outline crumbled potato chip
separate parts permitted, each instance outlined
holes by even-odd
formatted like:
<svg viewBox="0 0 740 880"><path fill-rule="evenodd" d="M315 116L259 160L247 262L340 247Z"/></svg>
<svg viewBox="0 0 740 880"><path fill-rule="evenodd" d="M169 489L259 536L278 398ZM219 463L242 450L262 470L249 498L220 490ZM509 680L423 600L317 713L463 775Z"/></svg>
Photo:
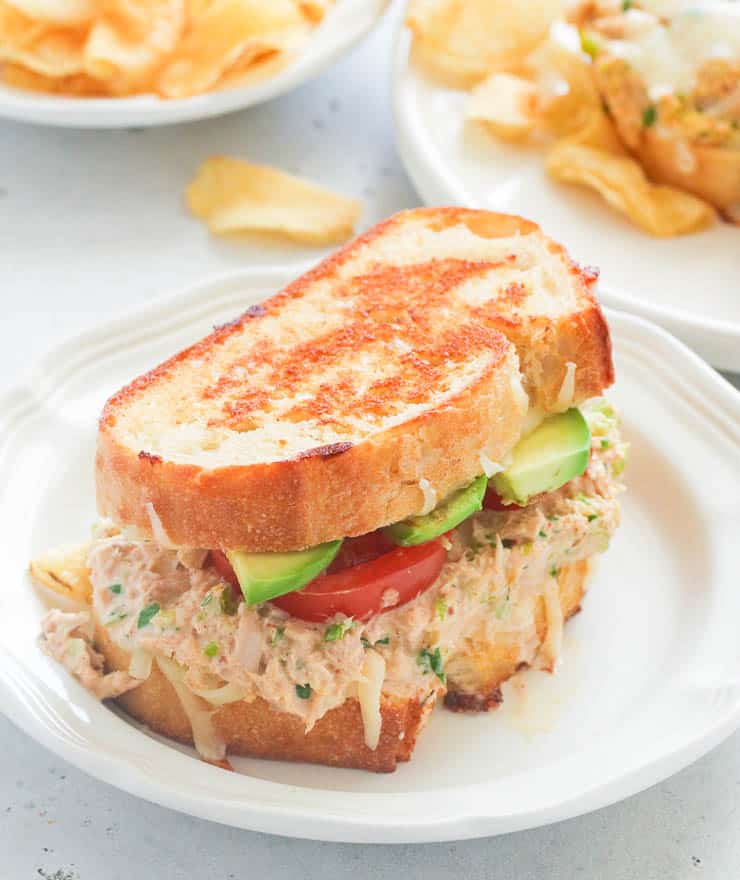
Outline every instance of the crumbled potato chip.
<svg viewBox="0 0 740 880"><path fill-rule="evenodd" d="M345 240L350 237L361 211L360 202L341 196L306 181L269 167L226 157L213 157L203 164L185 193L191 213L206 221L213 234L228 234L253 231L278 234L305 243L326 245Z"/></svg>
<svg viewBox="0 0 740 880"><path fill-rule="evenodd" d="M33 580L63 596L90 605L92 594L92 586L87 565L88 544L83 545L62 547L46 554L30 563L29 570Z"/></svg>
<svg viewBox="0 0 740 880"><path fill-rule="evenodd" d="M561 0L530 0L526 3L493 0L411 0L407 16L407 23L413 34L412 53L414 61L434 77L455 88L470 88L494 71L510 70L545 37L550 25L561 10Z"/></svg>
<svg viewBox="0 0 740 880"><path fill-rule="evenodd" d="M716 219L712 207L704 201L674 188L650 183L638 162L625 156L616 156L594 147L561 141L549 152L546 163L547 172L556 180L584 185L595 190L613 207L625 214L640 227L655 236L664 237L686 234L704 228Z"/></svg>
<svg viewBox="0 0 740 880"><path fill-rule="evenodd" d="M0 79L16 87L56 94L122 96L153 93L165 98L183 98L210 90L257 82L277 74L291 59L336 0L191 0L0 0Z"/></svg>
<svg viewBox="0 0 740 880"><path fill-rule="evenodd" d="M535 84L526 79L506 73L494 73L474 88L466 109L467 118L481 124L494 135L504 140L519 141L529 137L539 120L538 92Z"/></svg>

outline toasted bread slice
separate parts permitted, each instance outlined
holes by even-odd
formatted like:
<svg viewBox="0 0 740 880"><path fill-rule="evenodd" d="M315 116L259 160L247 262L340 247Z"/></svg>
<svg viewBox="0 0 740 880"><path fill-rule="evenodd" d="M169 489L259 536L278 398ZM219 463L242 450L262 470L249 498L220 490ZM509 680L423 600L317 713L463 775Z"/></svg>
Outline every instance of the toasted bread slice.
<svg viewBox="0 0 740 880"><path fill-rule="evenodd" d="M436 700L434 693L426 697L404 700L384 694L381 706L382 723L379 744L374 750L367 747L359 703L352 698L324 715L307 734L299 717L273 709L263 698L231 703L214 710L212 720L229 753L270 759L305 762L382 772L394 771L398 762L410 760L417 738L429 719ZM193 736L190 722L173 687L155 664L149 678L116 700L130 715L156 732L183 743L193 744ZM473 648L477 688L471 691L469 678L466 683L450 681L444 704L457 711L494 709L501 701L500 685L517 671L518 664L511 646L485 644ZM567 619L578 611L585 591L588 561L582 561L561 568L558 577L558 588L563 617ZM95 646L105 657L107 671L128 670L131 655L114 643L104 625L95 623ZM536 609L537 638L541 644L547 635L547 617L541 600Z"/></svg>
<svg viewBox="0 0 740 880"><path fill-rule="evenodd" d="M161 544L273 551L299 549L341 537L363 534L419 511L483 472L482 457L498 460L518 438L528 401L546 410L559 409L601 392L613 379L609 331L591 289L597 274L580 268L534 224L517 217L454 209L405 211L377 226L277 294L127 386L108 401L100 423L96 472L99 510L121 525L136 526Z"/></svg>

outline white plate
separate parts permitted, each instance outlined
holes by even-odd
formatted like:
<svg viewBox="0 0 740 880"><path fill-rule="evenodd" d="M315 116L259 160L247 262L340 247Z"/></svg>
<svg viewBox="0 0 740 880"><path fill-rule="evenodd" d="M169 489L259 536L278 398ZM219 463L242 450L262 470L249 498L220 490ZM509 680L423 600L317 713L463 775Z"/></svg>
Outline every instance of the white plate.
<svg viewBox="0 0 740 880"><path fill-rule="evenodd" d="M292 62L274 76L256 84L213 92L181 99L165 100L153 95L114 99L108 98L76 98L39 94L12 88L0 82L0 117L63 127L88 128L117 128L153 126L214 117L261 103L289 91L318 73L347 51L369 31L382 13L389 0L337 0L321 24L310 37Z"/></svg>
<svg viewBox="0 0 740 880"><path fill-rule="evenodd" d="M736 490L740 463L740 397L706 365L663 331L634 317L611 313L619 379L614 395L633 446L622 527L599 568L582 613L568 625L563 664L558 676L526 672L527 698L509 693L503 708L489 715L466 717L438 710L410 762L391 775L236 759L237 773L229 773L195 760L190 753L146 733L96 701L36 648L36 638L44 602L23 573L29 557L53 545L84 540L94 516L92 468L96 420L105 397L127 380L288 281L286 270L249 271L214 281L110 323L58 348L39 365L26 384L0 402L0 531L5 546L0 561L0 708L30 735L90 774L144 798L208 819L278 834L334 840L388 842L460 839L532 827L592 810L643 789L696 759L735 729L740 721L740 592L737 588L737 538L740 533L740 499Z"/></svg>
<svg viewBox="0 0 740 880"><path fill-rule="evenodd" d="M467 93L435 86L408 63L409 33L402 27L397 40L394 65L394 110L398 147L410 177L427 205L454 204L520 214L541 224L547 234L566 243L573 256L582 263L598 266L602 271L601 297L606 304L661 323L719 369L740 371L740 229L723 223L695 235L669 239L656 239L638 230L595 195L578 187L553 182L545 175L542 151L532 148L513 146L464 127L463 116Z"/></svg>

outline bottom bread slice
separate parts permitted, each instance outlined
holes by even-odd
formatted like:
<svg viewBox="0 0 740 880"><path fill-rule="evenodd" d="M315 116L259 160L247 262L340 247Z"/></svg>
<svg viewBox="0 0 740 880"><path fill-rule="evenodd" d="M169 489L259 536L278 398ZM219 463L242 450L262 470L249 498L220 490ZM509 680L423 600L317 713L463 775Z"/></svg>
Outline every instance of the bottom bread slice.
<svg viewBox="0 0 740 880"><path fill-rule="evenodd" d="M385 694L381 705L382 725L379 743L375 749L367 748L359 702L354 698L327 712L307 734L302 720L296 716L273 708L263 699L235 702L216 708L210 717L229 753L261 758L312 763L380 772L392 772L397 764L410 759L419 735L428 721L436 700L436 693L424 698L401 699ZM445 700L448 707L458 711L492 709L501 702L500 685L515 673L521 665L518 652L509 645L471 644L466 655L475 672L475 690L470 690L470 679L466 678L465 685L451 676ZM174 688L157 665L153 664L150 676L137 687L119 697L117 701L127 713L157 733L186 744L193 744L191 723ZM578 611L586 588L590 560L583 560L561 568L558 574L558 594L564 620ZM131 655L112 641L105 627L97 623L95 631L96 648L104 655L107 671L128 669ZM537 640L541 644L546 637L548 622L544 600L541 596L535 606Z"/></svg>

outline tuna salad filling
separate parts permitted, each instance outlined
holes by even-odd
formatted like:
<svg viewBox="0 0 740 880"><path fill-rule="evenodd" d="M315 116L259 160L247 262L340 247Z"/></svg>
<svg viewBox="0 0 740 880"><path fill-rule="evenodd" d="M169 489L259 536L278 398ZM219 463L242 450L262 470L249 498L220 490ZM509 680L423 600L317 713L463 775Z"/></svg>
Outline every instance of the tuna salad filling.
<svg viewBox="0 0 740 880"><path fill-rule="evenodd" d="M480 510L438 539L447 553L438 575L429 588L399 606L391 588L385 592L380 611L363 620L339 612L322 622L301 619L270 601L249 605L215 565L209 550L172 549L131 537L110 525L101 525L87 555L93 594L91 613L50 612L44 621L41 645L99 698L116 697L148 678L153 659L176 688L185 708L182 692L199 698L201 709L259 697L278 710L301 717L308 731L325 714L351 697L360 700L368 747L376 747L379 733L381 695L424 700L449 690L475 691L485 687L470 659L476 644L494 645L500 641L512 645L518 665L539 662L550 670L556 662L563 617L557 591L559 569L604 551L619 522L618 495L626 451L615 420L598 412L590 414L591 450L586 470L556 491L540 495L525 506ZM104 629L112 641L132 655L129 671L106 673L102 656L94 647L93 624ZM548 630L544 640L537 634L536 609L543 596Z"/></svg>

